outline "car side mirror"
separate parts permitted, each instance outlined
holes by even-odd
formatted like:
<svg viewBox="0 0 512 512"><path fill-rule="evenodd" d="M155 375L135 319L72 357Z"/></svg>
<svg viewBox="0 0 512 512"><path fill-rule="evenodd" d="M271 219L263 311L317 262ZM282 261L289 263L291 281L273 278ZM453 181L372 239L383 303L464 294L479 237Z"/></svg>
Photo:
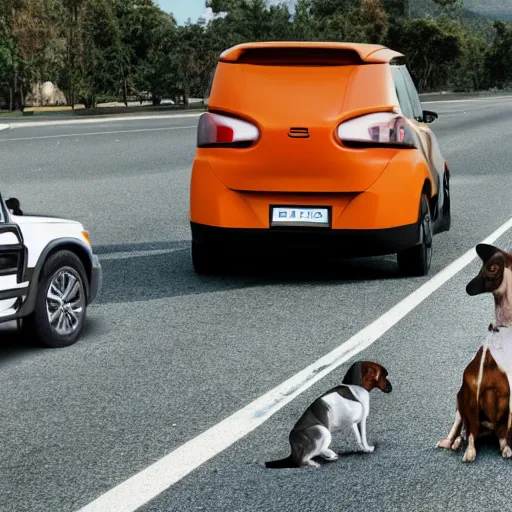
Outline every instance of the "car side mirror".
<svg viewBox="0 0 512 512"><path fill-rule="evenodd" d="M425 110L424 112L423 110L423 121L428 124L432 123L438 118L438 114L435 112Z"/></svg>
<svg viewBox="0 0 512 512"><path fill-rule="evenodd" d="M5 201L6 207L10 210L12 214L19 216L23 215L23 213L20 206L20 201L16 198L10 198Z"/></svg>

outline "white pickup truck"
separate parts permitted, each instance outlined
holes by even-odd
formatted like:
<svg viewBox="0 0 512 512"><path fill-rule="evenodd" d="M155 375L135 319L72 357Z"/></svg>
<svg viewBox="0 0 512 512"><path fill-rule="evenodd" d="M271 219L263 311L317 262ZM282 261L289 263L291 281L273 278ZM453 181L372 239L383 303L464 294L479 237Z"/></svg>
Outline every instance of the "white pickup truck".
<svg viewBox="0 0 512 512"><path fill-rule="evenodd" d="M42 345L52 348L67 347L77 342L83 329L88 305L95 299L100 289L102 280L102 269L98 258L93 252L88 233L81 223L60 218L23 214L18 199L12 198L4 201L0 195L0 323L16 320L22 332L35 337Z"/></svg>

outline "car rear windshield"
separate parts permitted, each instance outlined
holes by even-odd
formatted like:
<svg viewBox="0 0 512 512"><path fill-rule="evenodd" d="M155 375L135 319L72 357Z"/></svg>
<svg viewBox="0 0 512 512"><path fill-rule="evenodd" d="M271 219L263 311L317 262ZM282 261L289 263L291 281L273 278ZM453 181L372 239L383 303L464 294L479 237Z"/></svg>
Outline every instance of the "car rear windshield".
<svg viewBox="0 0 512 512"><path fill-rule="evenodd" d="M355 50L338 49L328 48L256 48L256 49L245 49L235 63L244 64L290 66L339 66L363 64L363 62Z"/></svg>
<svg viewBox="0 0 512 512"><path fill-rule="evenodd" d="M335 118L345 111L366 108L387 108L390 103L389 87L388 82L392 82L389 66L381 64L360 64L359 58L350 59L343 57L347 52L336 55L321 49L322 60L314 58L312 54L305 54L303 49L295 49L291 52L282 53L274 51L266 54L259 49L256 51L252 50L236 62L220 62L217 68L209 101L209 108L221 112L229 112L251 119L255 119L270 126L276 123L299 123L298 126L309 125ZM297 60L300 52L300 64ZM310 49L314 54L317 49Z"/></svg>

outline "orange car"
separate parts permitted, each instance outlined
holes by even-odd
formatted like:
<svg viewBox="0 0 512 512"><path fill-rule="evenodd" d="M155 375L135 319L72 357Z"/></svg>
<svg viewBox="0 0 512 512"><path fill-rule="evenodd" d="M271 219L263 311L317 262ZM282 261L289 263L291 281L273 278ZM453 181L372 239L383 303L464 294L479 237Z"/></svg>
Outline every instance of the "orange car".
<svg viewBox="0 0 512 512"><path fill-rule="evenodd" d="M193 264L197 273L214 273L225 255L238 248L303 249L311 248L332 250L342 257L375 256L395 253L400 270L407 275L427 275L431 264L433 235L450 229L451 222L448 166L441 154L436 138L427 125L437 118L437 113L423 110L415 87L401 54L379 45L309 42L242 43L221 53L213 79L207 111L200 117L197 134L197 148L191 176L190 214Z"/></svg>

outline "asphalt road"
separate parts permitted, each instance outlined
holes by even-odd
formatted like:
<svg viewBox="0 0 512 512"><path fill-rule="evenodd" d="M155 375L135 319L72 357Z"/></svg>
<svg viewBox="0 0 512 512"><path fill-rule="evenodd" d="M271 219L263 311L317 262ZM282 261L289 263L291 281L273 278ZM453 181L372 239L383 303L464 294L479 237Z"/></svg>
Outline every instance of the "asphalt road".
<svg viewBox="0 0 512 512"><path fill-rule="evenodd" d="M394 257L367 259L276 273L267 265L214 279L194 275L189 254L188 192L197 118L162 118L123 120L84 124L27 126L0 133L0 178L2 195L19 197L24 211L63 216L82 221L90 231L104 268L104 287L97 303L90 308L87 329L80 343L63 350L40 350L19 337L11 325L0 327L0 512L75 511L205 431L326 354L366 326L490 234L512 216L511 130L512 99L488 99L424 105L441 116L433 127L452 172L453 231L435 237L433 269L429 278L399 278ZM335 437L333 448L343 454L339 461L315 470L266 470L263 462L288 455L287 436L291 426L313 398L339 382L354 357L291 402L258 428L156 497L140 510L160 512L288 510L471 511L508 509L512 495L510 484L511 461L502 460L495 445L481 447L474 465L462 464L462 454L435 450L435 444L447 434L453 419L455 397L463 369L484 338L493 307L491 296L467 297L464 287L480 268L477 259L440 288L356 358L377 360L387 368L394 387L391 396L373 391L367 437L376 448L373 454L360 454L351 433ZM507 232L496 244L506 248L511 245L512 232Z"/></svg>

